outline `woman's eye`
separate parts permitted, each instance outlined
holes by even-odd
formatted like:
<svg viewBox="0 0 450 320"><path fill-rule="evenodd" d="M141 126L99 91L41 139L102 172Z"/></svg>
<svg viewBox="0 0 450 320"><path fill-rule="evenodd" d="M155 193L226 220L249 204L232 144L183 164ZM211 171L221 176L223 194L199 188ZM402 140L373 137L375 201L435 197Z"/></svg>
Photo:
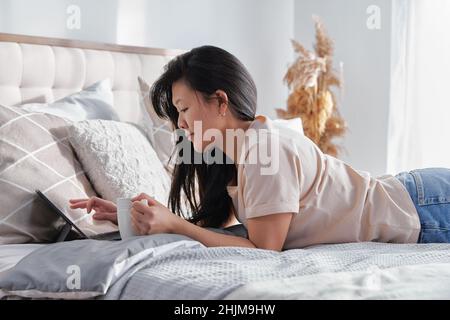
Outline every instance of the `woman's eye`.
<svg viewBox="0 0 450 320"><path fill-rule="evenodd" d="M179 112L184 112L189 108L186 108L182 110Z"/></svg>

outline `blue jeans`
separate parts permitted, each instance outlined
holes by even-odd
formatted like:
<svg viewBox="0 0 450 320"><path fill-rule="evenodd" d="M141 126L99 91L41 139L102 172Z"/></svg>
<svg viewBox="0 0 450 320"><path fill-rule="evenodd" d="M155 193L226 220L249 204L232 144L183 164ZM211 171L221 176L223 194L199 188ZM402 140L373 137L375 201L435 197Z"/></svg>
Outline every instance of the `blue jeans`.
<svg viewBox="0 0 450 320"><path fill-rule="evenodd" d="M421 230L419 236L418 243L450 243L450 169L440 168L428 168L424 169L419 169L408 172L402 172L396 175L396 176L404 185L408 191L418 212L421 225Z"/></svg>

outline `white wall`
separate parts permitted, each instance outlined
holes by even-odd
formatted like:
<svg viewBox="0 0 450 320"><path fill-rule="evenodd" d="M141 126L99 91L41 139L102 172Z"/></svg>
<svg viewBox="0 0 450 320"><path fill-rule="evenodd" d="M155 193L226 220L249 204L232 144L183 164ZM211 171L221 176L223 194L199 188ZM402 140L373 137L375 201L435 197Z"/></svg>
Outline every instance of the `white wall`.
<svg viewBox="0 0 450 320"><path fill-rule="evenodd" d="M282 80L288 66L294 60L289 39L294 37L302 43L312 45L315 29L310 15L315 14L321 16L330 34L336 43L336 66L341 60L344 64L345 89L340 104L340 109L350 128L342 143L346 150L340 157L356 168L368 171L376 175L383 174L386 169L388 112L389 102L391 10L390 0L145 0L0 0L0 32L47 36L156 47L189 49L204 44L217 45L235 54L248 68L255 79L258 89L259 112L275 117L274 108L285 108L288 91ZM67 8L72 3L81 8L81 30L66 29ZM381 30L369 30L366 26L367 15L366 10L369 5L378 5L381 10Z"/></svg>
<svg viewBox="0 0 450 320"><path fill-rule="evenodd" d="M347 151L339 157L357 169L368 171L375 175L384 174L386 170L387 152L387 137L389 104L390 72L391 5L390 0L295 0L295 38L312 49L312 44L314 40L314 25L310 15L315 14L321 17L330 35L335 41L335 63L337 68L341 60L343 64L345 86L340 104L341 113L348 123L349 131L343 140L343 145ZM366 11L370 5L377 5L381 10L381 30L368 30L366 23L369 16Z"/></svg>
<svg viewBox="0 0 450 320"><path fill-rule="evenodd" d="M9 2L3 1L0 0L0 30L3 30L7 28L9 22L5 14L3 13L9 11Z"/></svg>
<svg viewBox="0 0 450 320"><path fill-rule="evenodd" d="M258 90L259 112L275 117L274 109L285 105L288 90L282 82L286 68L292 57L289 39L293 37L293 25L294 13L293 0L226 0L94 0L0 0L1 5L6 9L0 10L0 21L9 21L0 25L0 32L57 37L154 47L189 49L199 45L208 44L219 46L236 55L248 68L255 80ZM67 15L66 10L70 4L78 5L81 10L81 30L70 30L66 28Z"/></svg>
<svg viewBox="0 0 450 320"><path fill-rule="evenodd" d="M1 32L31 35L76 39L107 42L115 42L116 38L116 31L115 24L117 12L117 0L98 0L94 1L84 0L40 0L36 1L30 0L0 0L4 9L0 11L0 20L6 21L2 24L0 24ZM70 4L78 5L81 9L81 30L69 30L66 26L68 16L67 9Z"/></svg>

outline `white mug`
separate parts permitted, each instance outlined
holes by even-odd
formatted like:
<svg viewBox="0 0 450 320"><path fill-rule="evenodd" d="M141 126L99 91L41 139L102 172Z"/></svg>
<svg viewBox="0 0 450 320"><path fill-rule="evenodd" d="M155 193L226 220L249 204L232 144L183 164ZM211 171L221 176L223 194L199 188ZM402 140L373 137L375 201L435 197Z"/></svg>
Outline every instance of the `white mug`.
<svg viewBox="0 0 450 320"><path fill-rule="evenodd" d="M131 219L132 198L117 198L116 202L117 208L117 214L119 231L122 239L123 240L131 237L138 236L138 235L134 230L132 226ZM143 199L139 201L143 203L143 204L148 205L147 200Z"/></svg>
<svg viewBox="0 0 450 320"><path fill-rule="evenodd" d="M122 240L128 239L126 238L137 236L132 226L131 219L131 211L132 203L131 198L117 198L116 204L117 206L117 214L119 230Z"/></svg>

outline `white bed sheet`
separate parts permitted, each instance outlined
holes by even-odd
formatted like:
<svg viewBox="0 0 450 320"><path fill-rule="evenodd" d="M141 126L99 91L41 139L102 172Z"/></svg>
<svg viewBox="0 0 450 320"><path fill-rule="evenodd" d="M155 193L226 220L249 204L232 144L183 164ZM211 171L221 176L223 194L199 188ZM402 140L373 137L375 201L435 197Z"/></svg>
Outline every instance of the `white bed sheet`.
<svg viewBox="0 0 450 320"><path fill-rule="evenodd" d="M282 279L255 282L244 285L231 293L224 299L233 300L245 300L249 299L258 300L294 300L303 299L312 300L336 299L343 300L368 299L372 300L377 299L425 299L429 300L438 299L450 299L450 263L433 263L429 264L410 265L381 269L373 267L363 271L328 272Z"/></svg>
<svg viewBox="0 0 450 320"><path fill-rule="evenodd" d="M35 250L47 244L10 244L8 245L0 245L0 272L2 272L13 267L24 257Z"/></svg>

